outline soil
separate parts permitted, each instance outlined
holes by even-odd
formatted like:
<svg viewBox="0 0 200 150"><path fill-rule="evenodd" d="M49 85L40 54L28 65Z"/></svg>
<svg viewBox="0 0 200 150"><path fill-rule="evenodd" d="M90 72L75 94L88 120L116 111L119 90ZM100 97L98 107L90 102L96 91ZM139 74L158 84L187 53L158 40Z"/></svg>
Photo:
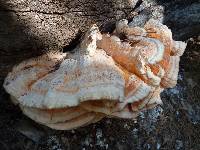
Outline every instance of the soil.
<svg viewBox="0 0 200 150"><path fill-rule="evenodd" d="M8 94L6 94L3 88L0 91L0 136L0 149L5 150L74 150L87 150L92 149L102 150L107 149L111 150L146 149L148 150L153 149L162 150L166 149L187 150L200 150L200 144L200 79L199 75L200 71L200 40L198 36L187 40L188 45L186 51L181 59L178 84L174 88L165 90L162 94L163 105L159 106L149 111L141 112L137 119L135 120L110 119L106 118L99 122L91 125L74 130L68 131L60 131L52 130L46 127L37 124L22 114L19 108L10 103Z"/></svg>

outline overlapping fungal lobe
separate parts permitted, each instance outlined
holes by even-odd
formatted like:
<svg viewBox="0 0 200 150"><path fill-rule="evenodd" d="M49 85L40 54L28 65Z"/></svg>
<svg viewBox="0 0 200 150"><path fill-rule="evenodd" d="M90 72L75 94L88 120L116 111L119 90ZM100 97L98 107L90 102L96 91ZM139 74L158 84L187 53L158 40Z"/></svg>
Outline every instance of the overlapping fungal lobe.
<svg viewBox="0 0 200 150"><path fill-rule="evenodd" d="M150 20L145 24L144 28L137 27L133 27L129 26L127 20L120 20L116 26L116 30L114 34L104 34L102 40L98 42L98 47L104 49L108 55L112 56L115 61L126 70L130 73L137 75L142 80L149 85L154 86L159 86L161 83L163 88L172 87L176 84L171 84L165 85L161 80L166 78L174 81L178 79L171 78L172 76L177 77L179 58L183 53L186 46L186 43L179 41L174 41L172 38L172 34L170 30L164 25L154 20ZM170 72L175 74L169 77L168 74Z"/></svg>
<svg viewBox="0 0 200 150"><path fill-rule="evenodd" d="M122 20L117 22L115 31L110 34L101 34L96 25L92 26L85 35L82 41L73 54L65 54L61 53L51 54L47 54L34 59L27 60L14 67L5 80L4 87L11 96L14 103L19 105L24 114L37 122L58 130L67 130L90 124L98 121L104 117L135 118L140 111L153 107L158 104L161 104L160 94L164 88L172 87L176 84L178 72L180 56L183 54L186 44L172 39L171 31L165 26L154 20L147 22L144 28L138 27L133 27L129 25L127 20Z"/></svg>
<svg viewBox="0 0 200 150"><path fill-rule="evenodd" d="M63 54L46 55L42 56L37 59L33 59L23 62L19 65L13 68L12 72L8 74L7 78L5 79L4 86L8 93L10 93L14 102L19 104L24 114L36 121L47 126L57 129L69 129L74 128L98 121L103 117L110 114L114 111L116 103L124 99L124 88L125 84L122 70L117 67L111 56L108 56L104 50L96 48L96 40L101 39L101 35L96 26L93 26L86 34L82 42L74 54L69 54L66 56ZM56 60L54 61L54 55L56 55Z"/></svg>

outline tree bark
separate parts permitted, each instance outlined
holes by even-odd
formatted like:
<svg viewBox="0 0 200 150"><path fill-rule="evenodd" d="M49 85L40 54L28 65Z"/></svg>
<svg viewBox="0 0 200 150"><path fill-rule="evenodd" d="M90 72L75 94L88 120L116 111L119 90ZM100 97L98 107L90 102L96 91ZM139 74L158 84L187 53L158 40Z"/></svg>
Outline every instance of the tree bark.
<svg viewBox="0 0 200 150"><path fill-rule="evenodd" d="M150 18L158 19L162 21L170 27L174 33L176 39L186 39L191 36L200 34L200 5L199 0L190 1L182 0L178 0L174 1L170 0L167 1L161 0L103 0L27 0L5 0L0 3L0 79L3 79L12 68L16 64L26 59L40 55L45 52L50 51L68 51L74 48L79 42L79 40L83 33L93 24L97 24L102 32L109 32L113 30L116 21L125 18L130 21L133 18L135 25L142 25Z"/></svg>

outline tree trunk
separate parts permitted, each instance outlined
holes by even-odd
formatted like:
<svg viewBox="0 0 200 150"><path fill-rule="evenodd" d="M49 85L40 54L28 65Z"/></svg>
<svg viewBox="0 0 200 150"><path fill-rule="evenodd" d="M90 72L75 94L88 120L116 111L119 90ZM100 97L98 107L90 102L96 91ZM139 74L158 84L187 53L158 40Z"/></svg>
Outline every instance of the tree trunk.
<svg viewBox="0 0 200 150"><path fill-rule="evenodd" d="M176 39L186 39L193 35L198 35L200 32L200 5L199 0L188 1L184 0L175 0L177 1L170 0L166 1L162 0L161 1L151 0L109 0L43 0L5 0L0 3L0 79L3 79L12 68L16 64L27 58L34 57L48 51L67 51L73 49L79 42L79 40L83 33L94 23L98 25L102 32L109 32L113 30L116 21L123 18L131 20L133 19L135 24L142 25L150 18L158 19L162 21L170 27L174 33Z"/></svg>

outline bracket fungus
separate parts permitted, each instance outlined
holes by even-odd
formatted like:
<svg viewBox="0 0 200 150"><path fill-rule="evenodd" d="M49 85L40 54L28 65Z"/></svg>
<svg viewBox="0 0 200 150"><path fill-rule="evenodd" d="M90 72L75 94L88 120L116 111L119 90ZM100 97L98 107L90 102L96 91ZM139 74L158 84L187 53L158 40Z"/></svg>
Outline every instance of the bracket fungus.
<svg viewBox="0 0 200 150"><path fill-rule="evenodd" d="M4 82L4 87L11 96L12 101L20 107L24 114L39 123L58 130L66 130L75 128L96 122L105 117L112 117L127 118L131 119L135 118L140 111L153 107L158 104L161 104L160 94L164 88L172 87L176 85L179 67L179 60L185 49L186 43L179 41L173 41L170 29L166 26L154 20L149 20L143 27L136 27L129 25L127 20L122 20L116 23L116 28L114 32L110 34L104 34L100 33L97 26L93 25L85 35L79 46L75 48L74 53L57 53L46 54L37 58L29 59L14 67L11 73L9 73Z"/></svg>

